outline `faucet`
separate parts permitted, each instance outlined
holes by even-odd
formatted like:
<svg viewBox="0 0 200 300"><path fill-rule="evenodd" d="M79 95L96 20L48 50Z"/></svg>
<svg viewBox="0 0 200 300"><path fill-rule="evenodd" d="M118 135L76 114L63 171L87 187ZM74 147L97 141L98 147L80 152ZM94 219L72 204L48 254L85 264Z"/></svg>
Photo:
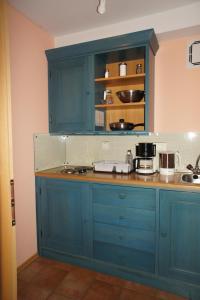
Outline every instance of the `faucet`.
<svg viewBox="0 0 200 300"><path fill-rule="evenodd" d="M195 166L194 168L191 164L187 165L187 169L191 170L194 174L200 174L200 168L199 164L200 158L200 154L199 154L196 160Z"/></svg>
<svg viewBox="0 0 200 300"><path fill-rule="evenodd" d="M200 172L199 162L200 160L200 154L199 154L196 160L195 169L196 170L199 172Z"/></svg>

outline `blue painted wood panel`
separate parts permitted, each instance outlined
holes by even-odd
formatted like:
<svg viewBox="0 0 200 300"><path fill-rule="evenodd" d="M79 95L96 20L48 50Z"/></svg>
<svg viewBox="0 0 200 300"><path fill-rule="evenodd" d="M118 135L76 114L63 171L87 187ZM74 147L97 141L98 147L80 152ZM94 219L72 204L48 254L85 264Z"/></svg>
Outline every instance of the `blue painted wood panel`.
<svg viewBox="0 0 200 300"><path fill-rule="evenodd" d="M172 278L180 279L194 283L200 284L200 193L168 191L160 191L160 237L159 260L159 272L163 275Z"/></svg>
<svg viewBox="0 0 200 300"><path fill-rule="evenodd" d="M95 222L107 223L108 224L122 226L130 228L142 229L144 230L155 231L155 211L150 210L140 209L129 207L125 207L121 206L119 207L108 205L103 205L95 203L93 207L93 211L94 217Z"/></svg>
<svg viewBox="0 0 200 300"><path fill-rule="evenodd" d="M155 271L155 255L151 253L144 252L140 250L139 251L135 249L131 248L123 247L115 244L107 243L96 241L94 241L94 258L108 263L109 264L114 264L121 267L126 269L126 268L134 270L140 270L149 272L154 273Z"/></svg>
<svg viewBox="0 0 200 300"><path fill-rule="evenodd" d="M153 123L153 85L154 75L152 66L154 66L154 57L158 49L158 42L153 29L142 31L89 42L53 49L47 50L46 53L48 61L49 73L49 133L60 134L108 134L112 135L129 134L145 134L153 129L152 125ZM95 76L103 76L105 71L105 63L117 58L119 62L123 60L140 58L145 58L145 71L146 75L145 84L145 105L144 109L145 131L136 131L118 132L106 131L105 126L95 126L95 104L99 103L106 86L101 84L94 84ZM150 85L149 81L153 82Z"/></svg>
<svg viewBox="0 0 200 300"><path fill-rule="evenodd" d="M89 70L91 57L72 57L72 58L55 62L49 64L49 132L54 133L83 132L92 130L94 129L92 107L94 106L92 102L92 91L91 86L93 83L93 78L91 81L92 70Z"/></svg>
<svg viewBox="0 0 200 300"><path fill-rule="evenodd" d="M93 184L93 237L94 235L93 248L94 258L103 261L107 261L113 263L122 267L143 270L150 272L155 272L156 233L155 232L155 211L156 195L154 189L148 189L129 187L124 187L108 185L103 185Z"/></svg>
<svg viewBox="0 0 200 300"><path fill-rule="evenodd" d="M108 184L95 184L84 182L36 177L38 246L39 254L44 256L87 267L110 274L120 276L127 279L132 280L183 295L192 300L200 299L200 264L199 260L200 246L200 217L200 193L179 192L155 189L116 186ZM156 231L153 222L155 212L160 216L156 216ZM161 197L155 203L154 198L156 194ZM159 242L159 247L155 246L157 238ZM157 273L157 254L159 266ZM125 216L125 220L119 218ZM159 228L159 236L156 235Z"/></svg>
<svg viewBox="0 0 200 300"><path fill-rule="evenodd" d="M110 205L114 207L116 206L119 207L123 206L124 207L140 208L142 209L143 208L147 210L155 210L156 200L155 202L156 197L156 193L154 189L147 188L147 189L143 188L125 187L106 185L94 185L93 190L93 198L94 203L98 203L104 205Z"/></svg>
<svg viewBox="0 0 200 300"><path fill-rule="evenodd" d="M41 179L41 183L40 208L40 229L42 232L40 239L40 247L73 254L78 255L89 255L90 250L88 233L89 233L87 226L89 219L88 215L89 213L87 202L89 197L88 190L88 186L72 182L68 182L64 180L46 179Z"/></svg>
<svg viewBox="0 0 200 300"><path fill-rule="evenodd" d="M129 248L131 248L144 251L144 252L153 253L155 252L155 232L148 231L135 229L126 228L119 226L115 226L107 224L99 223L94 222L94 240L96 241L100 241Z"/></svg>
<svg viewBox="0 0 200 300"><path fill-rule="evenodd" d="M106 38L93 41L81 43L69 46L66 46L54 49L50 49L45 52L48 58L48 61L53 61L55 60L73 56L87 55L93 53L103 53L117 49L121 49L133 47L137 47L143 45L149 45L155 55L159 47L157 39L155 33L153 29L150 29L131 33L117 36L113 37Z"/></svg>

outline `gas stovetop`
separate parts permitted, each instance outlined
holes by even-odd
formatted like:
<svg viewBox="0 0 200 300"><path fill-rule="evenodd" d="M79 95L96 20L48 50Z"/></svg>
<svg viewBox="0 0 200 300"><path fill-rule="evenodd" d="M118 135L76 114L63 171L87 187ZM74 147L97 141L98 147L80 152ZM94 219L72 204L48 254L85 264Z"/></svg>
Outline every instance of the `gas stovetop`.
<svg viewBox="0 0 200 300"><path fill-rule="evenodd" d="M93 167L89 166L75 166L65 165L61 171L59 172L66 174L83 174L93 170Z"/></svg>

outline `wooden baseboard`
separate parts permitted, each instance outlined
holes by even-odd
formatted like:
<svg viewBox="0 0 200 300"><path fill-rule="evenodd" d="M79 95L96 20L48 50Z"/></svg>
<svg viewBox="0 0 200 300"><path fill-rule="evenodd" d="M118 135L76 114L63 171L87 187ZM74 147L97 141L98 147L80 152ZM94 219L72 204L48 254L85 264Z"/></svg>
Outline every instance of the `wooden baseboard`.
<svg viewBox="0 0 200 300"><path fill-rule="evenodd" d="M17 273L19 273L27 267L39 257L39 256L37 253L32 256L19 266L17 268Z"/></svg>

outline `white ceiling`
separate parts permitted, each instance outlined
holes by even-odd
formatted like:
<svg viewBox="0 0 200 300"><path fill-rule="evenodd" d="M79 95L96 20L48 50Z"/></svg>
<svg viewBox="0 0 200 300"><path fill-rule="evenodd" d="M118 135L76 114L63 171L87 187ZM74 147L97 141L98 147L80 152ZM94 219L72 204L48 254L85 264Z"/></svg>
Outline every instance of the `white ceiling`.
<svg viewBox="0 0 200 300"><path fill-rule="evenodd" d="M200 2L200 0L132 0L106 0L106 13L102 15L97 14L96 10L99 0L8 0L16 9L20 11L32 21L40 26L52 35L55 36L60 36L77 32L79 32L103 26L147 16L184 6L192 4L196 2Z"/></svg>

